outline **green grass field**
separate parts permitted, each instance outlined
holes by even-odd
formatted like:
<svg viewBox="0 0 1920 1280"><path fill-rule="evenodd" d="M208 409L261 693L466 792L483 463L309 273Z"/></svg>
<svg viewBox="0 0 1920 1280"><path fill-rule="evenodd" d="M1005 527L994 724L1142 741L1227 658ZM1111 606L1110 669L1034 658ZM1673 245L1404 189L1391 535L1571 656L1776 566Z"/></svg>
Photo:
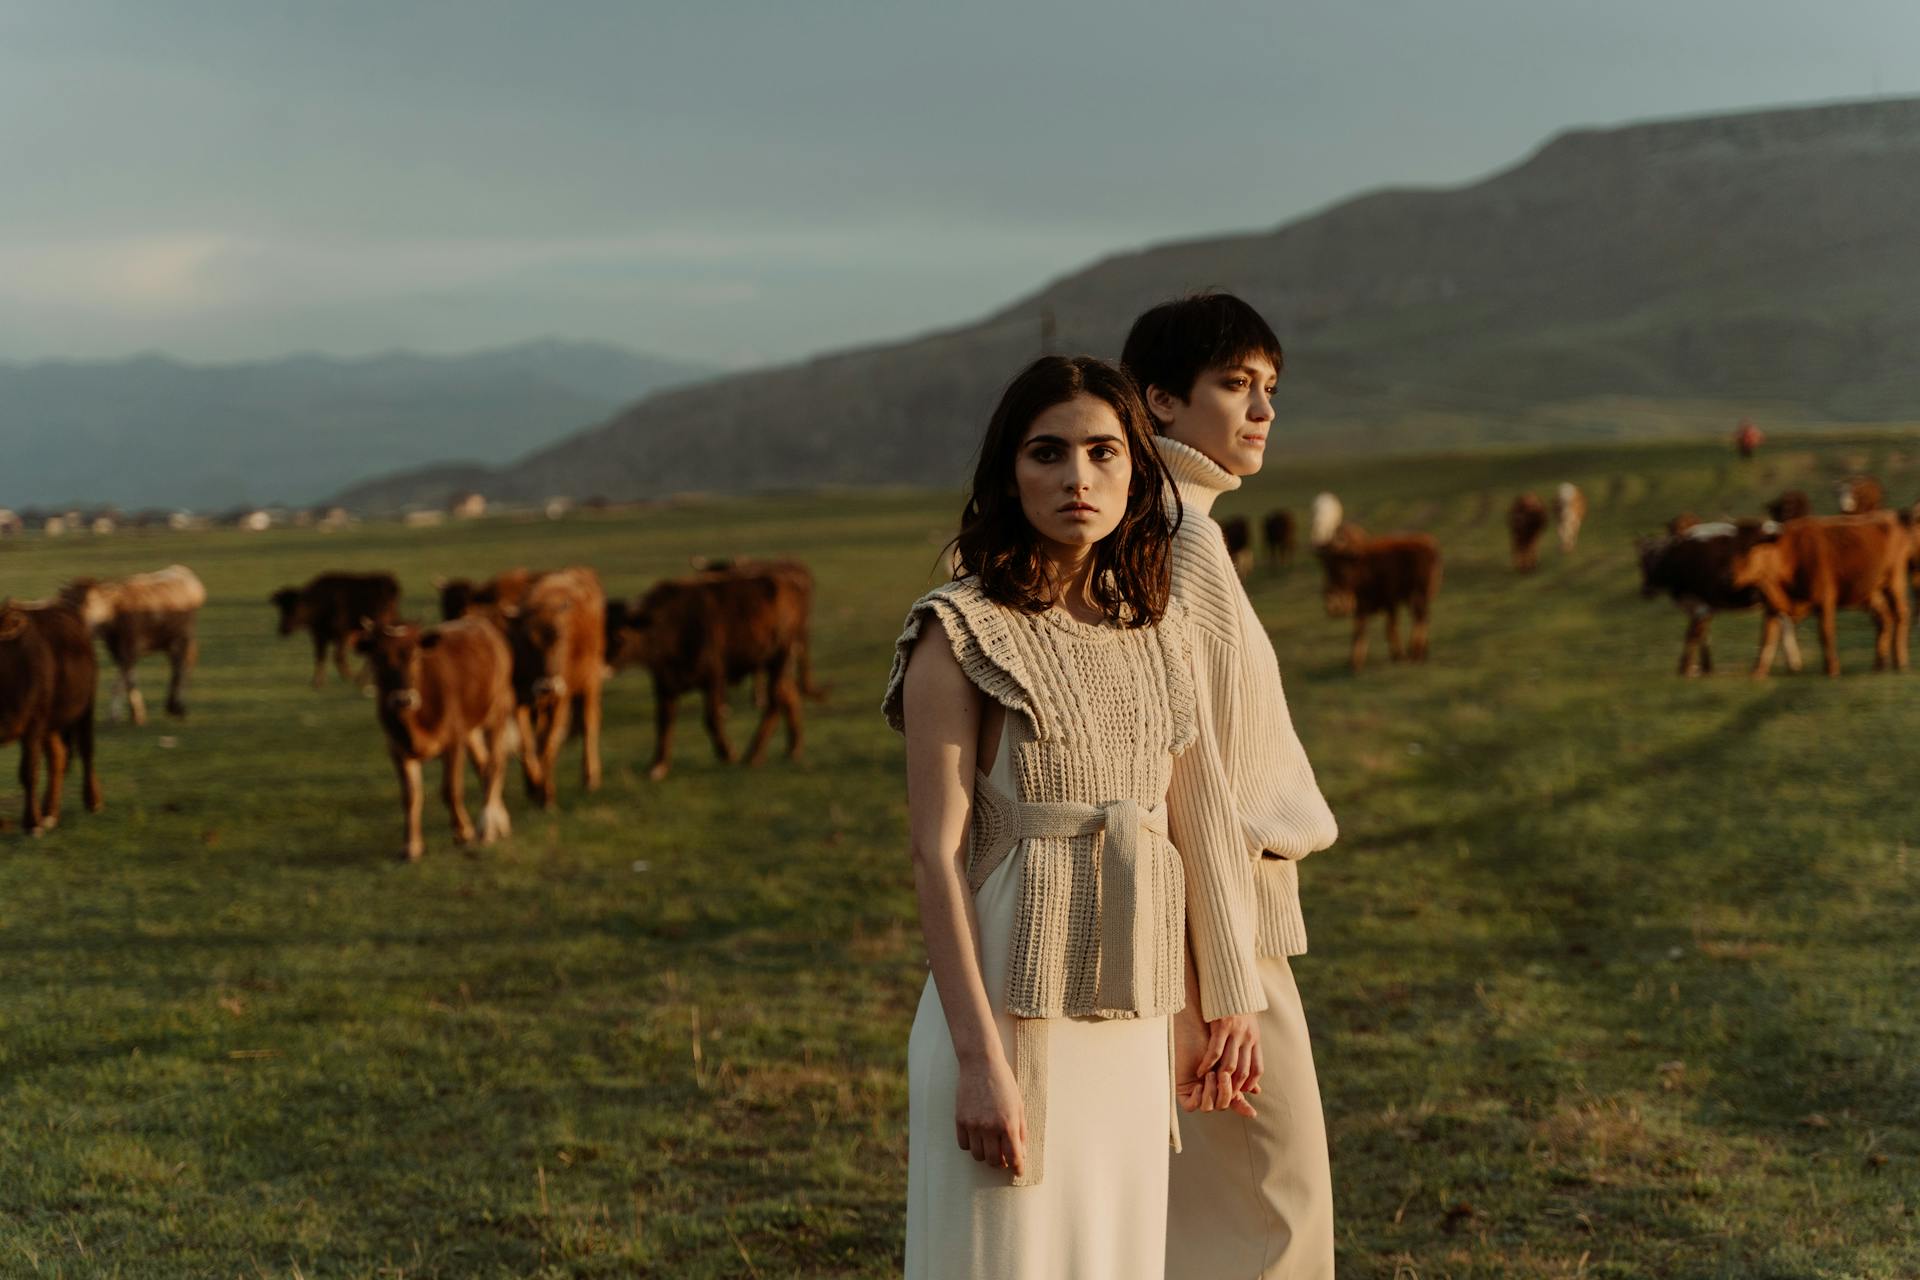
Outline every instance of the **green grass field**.
<svg viewBox="0 0 1920 1280"><path fill-rule="evenodd" d="M0 847L0 1275L50 1277L887 1276L904 1229L906 1032L924 972L905 844L899 744L876 712L892 641L908 602L929 583L957 504L951 495L886 494L695 503L549 524L493 521L442 530L128 536L0 544L0 593L42 596L64 578L190 563L210 588L190 720L101 731L107 809L28 842L7 787ZM1640 600L1629 540L1680 509L1749 511L1784 486L1825 487L1842 468L1870 467L1903 502L1920 495L1920 440L1866 434L1780 442L1746 465L1717 442L1275 466L1221 509L1256 514L1332 487L1369 529L1427 528L1447 553L1430 666L1345 672L1347 624L1323 616L1311 563L1250 580L1281 657L1296 721L1343 827L1340 843L1302 868L1313 951L1298 961L1331 1128L1343 1277L1911 1277L1920 1274L1920 769L1920 676L1874 676L1865 618L1843 622L1845 676L1746 681L1758 619L1722 618L1714 679L1674 679L1683 619L1667 602ZM649 784L650 692L636 673L610 685L605 789L583 797L571 747L557 815L533 813L513 789L514 839L465 857L430 791L425 861L398 864L399 804L369 702L344 684L310 691L305 638L277 640L267 593L324 568L393 568L424 615L431 576L586 561L620 594L681 568L691 553L794 554L817 570L816 667L832 696L809 710L806 760L747 770L716 765L688 703L673 777ZM1594 505L1580 550L1523 580L1507 571L1501 514L1513 491L1576 480ZM752 724L743 690L732 722L739 742ZM143 669L155 709L165 666Z"/></svg>

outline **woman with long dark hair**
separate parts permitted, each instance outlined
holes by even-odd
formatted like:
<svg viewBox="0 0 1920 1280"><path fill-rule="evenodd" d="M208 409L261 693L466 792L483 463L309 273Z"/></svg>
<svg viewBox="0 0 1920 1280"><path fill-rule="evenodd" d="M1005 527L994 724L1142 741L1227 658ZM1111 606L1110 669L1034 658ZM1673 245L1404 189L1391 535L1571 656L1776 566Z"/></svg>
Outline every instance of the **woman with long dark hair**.
<svg viewBox="0 0 1920 1280"><path fill-rule="evenodd" d="M1162 1276L1169 1137L1178 1148L1170 1020L1196 979L1221 1018L1199 1064L1181 1064L1191 1102L1225 1106L1256 1083L1260 1060L1247 1001L1258 997L1251 920L1233 913L1248 867L1210 756L1197 750L1194 690L1181 613L1168 604L1172 513L1144 406L1124 372L1092 358L1043 357L1014 379L991 418L957 539L955 579L915 602L898 645L883 710L906 737L911 844L930 973L910 1038L910 1153L907 1276L1122 1280ZM1184 966L1189 940L1198 979Z"/></svg>

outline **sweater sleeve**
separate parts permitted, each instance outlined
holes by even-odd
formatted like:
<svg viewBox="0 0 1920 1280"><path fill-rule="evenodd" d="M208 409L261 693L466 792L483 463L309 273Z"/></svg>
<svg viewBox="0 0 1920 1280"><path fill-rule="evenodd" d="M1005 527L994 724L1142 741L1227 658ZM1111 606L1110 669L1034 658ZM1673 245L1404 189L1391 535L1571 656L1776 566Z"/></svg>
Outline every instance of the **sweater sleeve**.
<svg viewBox="0 0 1920 1280"><path fill-rule="evenodd" d="M1194 742L1175 757L1168 799L1169 834L1183 864L1186 889L1187 923L1200 991L1202 1016L1208 1019L1263 1010L1267 1003L1258 971L1252 858L1234 805L1214 723L1206 710L1211 704L1205 662L1192 661L1198 712Z"/></svg>

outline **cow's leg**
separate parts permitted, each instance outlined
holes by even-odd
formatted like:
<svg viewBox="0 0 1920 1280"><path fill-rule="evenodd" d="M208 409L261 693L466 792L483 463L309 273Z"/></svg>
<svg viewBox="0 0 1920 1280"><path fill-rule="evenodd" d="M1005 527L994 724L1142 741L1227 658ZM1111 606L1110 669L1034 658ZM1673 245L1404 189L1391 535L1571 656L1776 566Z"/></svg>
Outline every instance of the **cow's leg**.
<svg viewBox="0 0 1920 1280"><path fill-rule="evenodd" d="M508 752L506 739L510 722L505 722L489 730L482 731L481 735L485 740L485 760L479 767L483 778L484 795L480 842L485 843L511 835L511 820L503 798Z"/></svg>
<svg viewBox="0 0 1920 1280"><path fill-rule="evenodd" d="M350 669L349 650L358 640L360 633L356 631L350 631L338 638L333 647L335 666L341 681L358 686L361 682Z"/></svg>
<svg viewBox="0 0 1920 1280"><path fill-rule="evenodd" d="M83 769L83 798L86 809L94 813L100 812L105 806L95 766L94 744L95 722L94 706L90 703L73 728L72 749L80 755Z"/></svg>
<svg viewBox="0 0 1920 1280"><path fill-rule="evenodd" d="M190 631L176 639L168 652L171 669L166 709L171 716L184 717L187 713L184 692L188 676L197 659L197 637Z"/></svg>
<svg viewBox="0 0 1920 1280"><path fill-rule="evenodd" d="M1752 678L1763 679L1769 676L1775 652L1779 642L1781 615L1770 610L1764 614L1760 646L1751 674Z"/></svg>
<svg viewBox="0 0 1920 1280"><path fill-rule="evenodd" d="M21 756L18 774L24 794L22 829L27 835L39 835L42 831L38 789L38 767L44 748L37 733L30 731L20 737Z"/></svg>
<svg viewBox="0 0 1920 1280"><path fill-rule="evenodd" d="M1399 608L1395 606L1385 610L1385 629L1390 658L1390 661L1399 662L1406 656L1401 643L1398 622L1399 618Z"/></svg>
<svg viewBox="0 0 1920 1280"><path fill-rule="evenodd" d="M778 659L769 663L756 675L765 685L766 701L746 756L747 765L758 765L764 757L764 750L777 719L785 709L789 684L787 673L789 655L783 653Z"/></svg>
<svg viewBox="0 0 1920 1280"><path fill-rule="evenodd" d="M406 861L416 861L424 855L424 843L421 826L423 801L422 764L420 760L394 752L392 757L400 783L404 826L404 844L399 858Z"/></svg>
<svg viewBox="0 0 1920 1280"><path fill-rule="evenodd" d="M464 779L466 756L466 743L464 735L456 735L445 751L443 758L443 795L453 826L453 838L457 845L469 845L475 839L475 830L464 805Z"/></svg>
<svg viewBox="0 0 1920 1280"><path fill-rule="evenodd" d="M1713 668L1711 649L1710 629L1712 624L1712 612L1706 612L1701 616L1699 624L1699 665L1702 675L1711 675Z"/></svg>
<svg viewBox="0 0 1920 1280"><path fill-rule="evenodd" d="M722 763L731 764L738 759L725 733L726 699L727 690L724 676L716 673L709 680L703 691L703 706L706 727L717 757Z"/></svg>
<svg viewBox="0 0 1920 1280"><path fill-rule="evenodd" d="M544 808L551 809L557 804L557 766L559 753L566 740L571 718L571 700L563 697L555 700L542 726L543 734L541 745L541 802Z"/></svg>
<svg viewBox="0 0 1920 1280"><path fill-rule="evenodd" d="M1780 637L1787 667L1790 672L1797 673L1803 669L1803 660L1797 640L1797 622L1790 617L1782 618L1783 625Z"/></svg>
<svg viewBox="0 0 1920 1280"><path fill-rule="evenodd" d="M312 687L317 690L324 688L327 649L330 641L317 629L311 634L314 651L314 669L312 679Z"/></svg>
<svg viewBox="0 0 1920 1280"><path fill-rule="evenodd" d="M600 751L600 741L602 721L601 685L596 681L579 698L579 709L583 741L583 787L588 792L599 790L602 780L602 765Z"/></svg>
<svg viewBox="0 0 1920 1280"><path fill-rule="evenodd" d="M1911 607L1908 590L1906 569L1903 565L1894 577L1889 593L1894 625L1893 644L1894 670L1905 672L1908 668Z"/></svg>
<svg viewBox="0 0 1920 1280"><path fill-rule="evenodd" d="M144 697L138 686L134 662L128 661L121 669L121 681L132 723L138 728L147 725L147 715Z"/></svg>
<svg viewBox="0 0 1920 1280"><path fill-rule="evenodd" d="M667 691L656 682L655 697L656 719L656 752L649 769L649 778L654 781L661 781L668 775L675 715L676 695Z"/></svg>
<svg viewBox="0 0 1920 1280"><path fill-rule="evenodd" d="M1836 617L1837 610L1833 600L1821 601L1819 626L1826 674L1830 677L1838 677L1841 673L1837 650Z"/></svg>
<svg viewBox="0 0 1920 1280"><path fill-rule="evenodd" d="M465 735L466 748L477 772L484 776L489 767L493 748L488 736L488 730L482 726L476 726Z"/></svg>
<svg viewBox="0 0 1920 1280"><path fill-rule="evenodd" d="M783 682L784 698L784 714L787 728L788 744L787 757L791 760L799 760L803 742L803 731L801 719L801 709L802 693L798 677Z"/></svg>
<svg viewBox="0 0 1920 1280"><path fill-rule="evenodd" d="M1413 661L1425 663L1428 655L1429 635L1429 602L1424 596L1416 599L1410 604L1410 612L1413 619L1410 656Z"/></svg>
<svg viewBox="0 0 1920 1280"><path fill-rule="evenodd" d="M1702 651L1705 646L1707 619L1697 612L1689 614L1688 622L1678 674L1683 677L1692 677L1702 672Z"/></svg>
<svg viewBox="0 0 1920 1280"><path fill-rule="evenodd" d="M1367 614L1356 612L1350 650L1350 667L1354 674L1360 673L1364 665L1366 650L1366 629L1368 618Z"/></svg>
<svg viewBox="0 0 1920 1280"><path fill-rule="evenodd" d="M51 830L58 825L63 794L64 779L69 757L68 744L63 733L56 731L44 735L44 751L48 773L41 815L42 830Z"/></svg>

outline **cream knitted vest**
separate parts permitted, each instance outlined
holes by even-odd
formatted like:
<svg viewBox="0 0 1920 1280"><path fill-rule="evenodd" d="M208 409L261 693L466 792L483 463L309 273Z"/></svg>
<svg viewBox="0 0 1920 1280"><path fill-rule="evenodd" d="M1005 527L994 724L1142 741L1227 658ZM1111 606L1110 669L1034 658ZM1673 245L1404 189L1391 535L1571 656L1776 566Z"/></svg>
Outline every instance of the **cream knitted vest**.
<svg viewBox="0 0 1920 1280"><path fill-rule="evenodd" d="M899 641L882 709L890 725L904 732L903 683L909 656L926 617L938 618L965 675L988 696L1021 716L1007 718L1018 803L1067 809L1089 806L1140 816L1165 804L1175 756L1195 739L1194 691L1177 607L1155 627L1131 629L1082 624L1057 610L1035 616L996 604L969 578L943 585L914 603ZM1111 871L1112 823L1079 835L1030 835L1010 840L1007 815L990 783L980 777L970 830L968 876L975 889L1018 842L1026 855L1004 1007L1017 1018L1157 1016L1177 1011L1184 1002L1182 942L1183 871L1161 818L1157 827L1125 832L1133 868L1124 884ZM1130 938L1129 955L1103 955L1103 940Z"/></svg>
<svg viewBox="0 0 1920 1280"><path fill-rule="evenodd" d="M1338 829L1291 722L1275 652L1226 551L1223 534L1209 513L1218 494L1238 488L1240 481L1197 450L1163 435L1154 439L1185 510L1174 539L1173 598L1185 608L1194 665L1198 712L1218 744L1248 856L1255 859L1256 946L1260 955L1294 955L1307 951L1307 936L1299 900L1297 860L1334 843Z"/></svg>

